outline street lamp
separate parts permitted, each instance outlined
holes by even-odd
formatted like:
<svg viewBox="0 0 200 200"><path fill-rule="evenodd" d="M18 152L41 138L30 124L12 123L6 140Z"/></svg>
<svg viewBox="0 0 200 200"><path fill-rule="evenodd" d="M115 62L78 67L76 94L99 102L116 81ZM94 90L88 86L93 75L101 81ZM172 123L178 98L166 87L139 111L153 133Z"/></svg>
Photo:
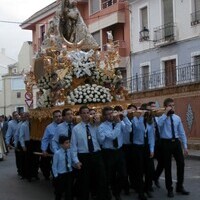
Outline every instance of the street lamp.
<svg viewBox="0 0 200 200"><path fill-rule="evenodd" d="M149 28L148 30L145 26L140 32L140 41L149 41Z"/></svg>

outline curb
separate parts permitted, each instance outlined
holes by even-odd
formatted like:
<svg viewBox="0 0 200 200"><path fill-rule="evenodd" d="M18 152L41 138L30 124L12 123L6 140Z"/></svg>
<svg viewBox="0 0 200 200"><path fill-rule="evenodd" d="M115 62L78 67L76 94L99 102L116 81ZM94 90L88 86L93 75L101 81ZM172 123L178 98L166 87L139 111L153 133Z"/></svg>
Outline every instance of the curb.
<svg viewBox="0 0 200 200"><path fill-rule="evenodd" d="M189 155L185 157L185 159L194 160L200 160L200 155Z"/></svg>

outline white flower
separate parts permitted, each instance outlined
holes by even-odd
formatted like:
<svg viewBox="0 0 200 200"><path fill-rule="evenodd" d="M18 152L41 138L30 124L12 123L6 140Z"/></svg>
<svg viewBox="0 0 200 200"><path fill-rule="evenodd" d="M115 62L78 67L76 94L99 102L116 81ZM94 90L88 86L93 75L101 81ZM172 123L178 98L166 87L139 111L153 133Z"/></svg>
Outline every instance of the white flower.
<svg viewBox="0 0 200 200"><path fill-rule="evenodd" d="M102 102L105 103L106 101L110 101L111 99L110 91L104 87L99 85L93 84L91 85L87 84L83 85L85 86L78 86L77 88L70 92L70 94L68 97L68 102L74 102L75 104L88 103ZM85 92L83 92L83 89L85 89Z"/></svg>
<svg viewBox="0 0 200 200"><path fill-rule="evenodd" d="M78 99L78 103L82 103L82 100L80 99Z"/></svg>

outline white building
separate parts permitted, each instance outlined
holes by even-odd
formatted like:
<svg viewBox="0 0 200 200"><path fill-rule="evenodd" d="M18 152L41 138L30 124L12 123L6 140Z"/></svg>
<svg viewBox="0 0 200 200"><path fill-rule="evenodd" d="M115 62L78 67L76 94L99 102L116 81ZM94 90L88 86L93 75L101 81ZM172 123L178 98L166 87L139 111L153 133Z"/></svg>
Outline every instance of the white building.
<svg viewBox="0 0 200 200"><path fill-rule="evenodd" d="M33 55L33 51L32 42L28 41L27 41L25 42L24 42L22 46L18 55L18 72L22 72L30 69L30 66L33 66L33 57L32 59Z"/></svg>
<svg viewBox="0 0 200 200"><path fill-rule="evenodd" d="M30 70L30 66L32 65L32 43L30 42L24 42L18 56L18 63L14 60L6 56L5 57L5 53L4 49L0 55L0 114L9 115L14 111L22 112L27 110L27 104L26 106L24 95L25 97L25 86L23 78L23 72L26 71Z"/></svg>
<svg viewBox="0 0 200 200"><path fill-rule="evenodd" d="M131 57L133 82L132 91L151 89L166 86L174 86L179 84L197 81L200 81L200 0L129 0L131 12Z"/></svg>

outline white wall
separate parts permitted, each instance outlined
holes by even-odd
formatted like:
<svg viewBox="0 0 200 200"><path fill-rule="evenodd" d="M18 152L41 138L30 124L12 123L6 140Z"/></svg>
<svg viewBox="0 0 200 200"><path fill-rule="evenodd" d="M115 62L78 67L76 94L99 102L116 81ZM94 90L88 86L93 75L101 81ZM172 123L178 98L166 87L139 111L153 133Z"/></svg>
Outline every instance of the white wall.
<svg viewBox="0 0 200 200"><path fill-rule="evenodd" d="M18 72L22 72L24 70L29 70L30 65L32 65L33 52L32 43L28 42L24 42L24 43L21 48L18 56Z"/></svg>
<svg viewBox="0 0 200 200"><path fill-rule="evenodd" d="M140 8L147 6L148 10L148 28L150 32L150 40L153 40L154 36L154 31L153 33L154 28L158 27L162 25L163 25L162 2L162 0L131 0L133 1L128 1L130 2L131 16L131 42L132 52L135 52L134 53L149 49L154 47L154 45L152 41L147 41L139 42L139 32L141 31L140 24ZM174 9L174 21L177 25L177 41L180 41L200 36L200 24L195 26L191 26L192 0L175 0L173 1Z"/></svg>

